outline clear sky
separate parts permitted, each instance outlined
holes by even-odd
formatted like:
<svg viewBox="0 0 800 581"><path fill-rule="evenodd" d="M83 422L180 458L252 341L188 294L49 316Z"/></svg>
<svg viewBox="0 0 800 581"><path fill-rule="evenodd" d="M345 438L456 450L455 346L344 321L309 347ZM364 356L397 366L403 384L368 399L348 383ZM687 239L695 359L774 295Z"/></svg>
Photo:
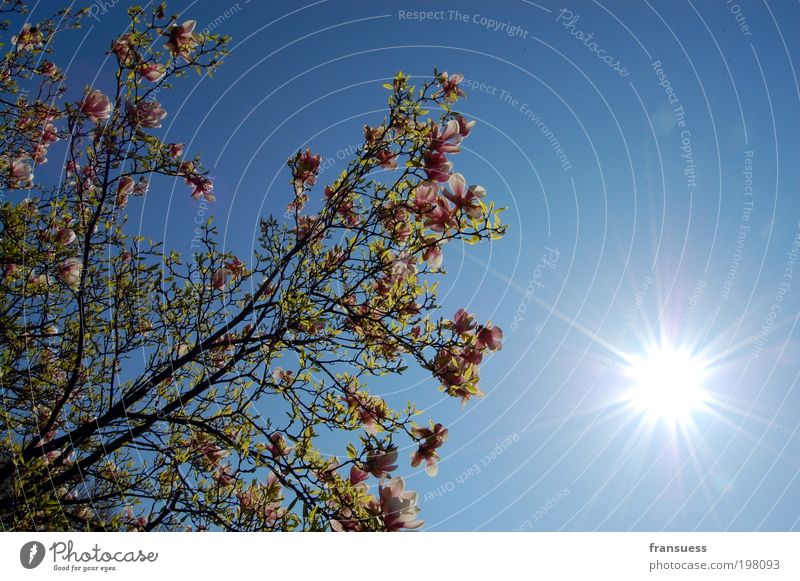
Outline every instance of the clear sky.
<svg viewBox="0 0 800 581"><path fill-rule="evenodd" d="M213 79L184 81L161 99L169 113L162 130L169 140L186 141L188 154L202 153L215 179L216 202L211 209L228 247L247 261L260 216L283 210L290 196L285 158L306 146L326 157L320 184L340 171L364 124L380 122L387 97L380 85L400 69L415 76L429 75L434 67L464 74L469 95L458 108L479 122L454 163L470 182L483 184L492 200L505 207L509 232L503 240L477 247L447 247L444 316L463 306L505 329L505 347L483 365L484 398L464 407L438 393L434 381L419 371L375 385L391 402L417 401L429 416L451 428L437 478L403 465L408 488L419 491L427 530L796 530L800 528L800 340L800 265L795 266L800 230L798 136L800 132L800 3L785 1L538 1L296 1L170 2L204 27L233 37L233 52ZM631 383L624 366L659 344L691 352L706 364L706 404L682 421L655 420L624 401ZM195 220L202 211L181 182L155 184L144 201L131 202L132 224L177 250L189 251ZM103 87L110 70L100 56L124 24L126 2L96 3L86 29L75 36L71 79Z"/></svg>

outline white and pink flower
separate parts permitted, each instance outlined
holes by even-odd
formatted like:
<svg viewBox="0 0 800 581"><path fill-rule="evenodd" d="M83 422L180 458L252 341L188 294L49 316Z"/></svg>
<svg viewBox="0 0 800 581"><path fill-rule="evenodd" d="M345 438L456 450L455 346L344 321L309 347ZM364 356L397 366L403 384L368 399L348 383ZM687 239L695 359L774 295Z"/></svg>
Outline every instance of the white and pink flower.
<svg viewBox="0 0 800 581"><path fill-rule="evenodd" d="M194 33L196 26L196 20L188 20L179 25L174 25L167 31L162 34L168 38L166 46L173 57L182 57L186 60L189 60L191 50L197 45L198 39L198 35Z"/></svg>
<svg viewBox="0 0 800 581"><path fill-rule="evenodd" d="M418 449L412 455L411 467L417 467L423 460L426 464L426 473L433 478L438 472L438 462L440 458L437 450L446 442L448 435L448 431L441 423L437 423L430 428L417 427L412 430L414 436L423 440Z"/></svg>
<svg viewBox="0 0 800 581"><path fill-rule="evenodd" d="M211 179L201 175L190 175L185 178L185 183L193 188L192 190L191 197L196 200L203 199L210 202L216 201L213 192L213 183Z"/></svg>
<svg viewBox="0 0 800 581"><path fill-rule="evenodd" d="M443 96L446 101L451 103L466 95L459 85L463 80L463 76L460 74L454 74L450 77L447 72L443 72L439 76L438 80L441 88L434 96L435 97Z"/></svg>
<svg viewBox="0 0 800 581"><path fill-rule="evenodd" d="M12 36L11 40L11 44L15 45L20 51L30 51L41 48L44 42L43 34L41 32L36 26L32 26L30 23L26 22L18 35Z"/></svg>
<svg viewBox="0 0 800 581"><path fill-rule="evenodd" d="M404 481L401 476L389 480L379 487L379 506L384 526L387 531L399 531L403 529L416 529L422 526L425 522L417 519L420 509L417 503L417 493L404 490Z"/></svg>
<svg viewBox="0 0 800 581"><path fill-rule="evenodd" d="M503 333L500 328L489 323L478 328L476 346L479 349L489 349L490 351L494 351L498 350L502 347Z"/></svg>
<svg viewBox="0 0 800 581"><path fill-rule="evenodd" d="M9 174L9 179L11 187L18 188L30 188L34 177L32 165L20 159L11 163Z"/></svg>
<svg viewBox="0 0 800 581"><path fill-rule="evenodd" d="M457 209L461 209L470 216L474 218L480 217L484 211L479 200L485 196L485 189L481 186L475 185L467 186L464 176L459 173L455 173L448 179L448 184L452 191L445 189L443 193L445 197L455 205Z"/></svg>
<svg viewBox="0 0 800 581"><path fill-rule="evenodd" d="M73 229L69 228L60 228L56 233L55 238L56 242L62 245L68 245L75 241L76 235Z"/></svg>
<svg viewBox="0 0 800 581"><path fill-rule="evenodd" d="M442 266L443 260L443 254L442 250L439 246L434 244L426 248L423 252L423 258L430 269L438 269Z"/></svg>
<svg viewBox="0 0 800 581"><path fill-rule="evenodd" d="M183 154L184 150L184 143L174 143L169 145L169 150L170 156L176 159L180 158Z"/></svg>
<svg viewBox="0 0 800 581"><path fill-rule="evenodd" d="M58 275L61 280L70 287L76 290L80 284L83 268L83 264L81 260L74 257L70 257L61 262L58 269Z"/></svg>
<svg viewBox="0 0 800 581"><path fill-rule="evenodd" d="M135 104L129 103L126 105L129 117L135 125L146 128L161 128L161 121L168 114L158 101L152 100L143 100Z"/></svg>
<svg viewBox="0 0 800 581"><path fill-rule="evenodd" d="M396 462L398 454L394 448L384 452L376 452L368 454L365 466L365 470L377 478L382 478L388 475L397 468Z"/></svg>
<svg viewBox="0 0 800 581"><path fill-rule="evenodd" d="M128 199L135 187L135 182L132 177L126 175L120 178L117 190L116 203L118 207L123 208L127 205Z"/></svg>
<svg viewBox="0 0 800 581"><path fill-rule="evenodd" d="M100 91L95 89L91 91L86 95L81 103L80 108L81 112L85 114L92 122L97 123L110 117L112 109L111 100Z"/></svg>
<svg viewBox="0 0 800 581"><path fill-rule="evenodd" d="M60 70L58 68L53 62L47 61L43 61L39 71L42 75L53 78L57 78L60 74Z"/></svg>
<svg viewBox="0 0 800 581"><path fill-rule="evenodd" d="M154 83L159 81L165 76L167 71L165 65L157 62L149 62L139 65L138 70L139 74L145 79Z"/></svg>

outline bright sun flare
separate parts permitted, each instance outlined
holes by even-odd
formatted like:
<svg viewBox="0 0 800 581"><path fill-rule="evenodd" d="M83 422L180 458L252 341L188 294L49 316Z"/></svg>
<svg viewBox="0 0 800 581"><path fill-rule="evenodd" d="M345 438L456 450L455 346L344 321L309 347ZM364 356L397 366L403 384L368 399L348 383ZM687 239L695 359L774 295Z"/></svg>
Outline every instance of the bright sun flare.
<svg viewBox="0 0 800 581"><path fill-rule="evenodd" d="M687 353L666 348L661 348L648 353L646 357L640 358L632 362L628 372L633 384L629 397L631 404L653 421L663 420L673 422L685 421L692 412L703 408L708 396L702 386L707 374L706 368L703 362Z"/></svg>

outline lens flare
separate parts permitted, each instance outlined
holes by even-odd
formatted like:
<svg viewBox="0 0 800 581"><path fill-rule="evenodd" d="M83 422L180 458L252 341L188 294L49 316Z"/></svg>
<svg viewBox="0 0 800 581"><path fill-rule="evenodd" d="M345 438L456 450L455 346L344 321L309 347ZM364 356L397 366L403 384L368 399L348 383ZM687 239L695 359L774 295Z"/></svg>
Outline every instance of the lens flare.
<svg viewBox="0 0 800 581"><path fill-rule="evenodd" d="M702 386L708 374L705 363L689 353L661 347L648 352L646 356L634 359L627 370L627 374L633 383L627 398L632 406L653 422L663 421L671 423L680 423L686 421L692 413L704 409L709 396Z"/></svg>

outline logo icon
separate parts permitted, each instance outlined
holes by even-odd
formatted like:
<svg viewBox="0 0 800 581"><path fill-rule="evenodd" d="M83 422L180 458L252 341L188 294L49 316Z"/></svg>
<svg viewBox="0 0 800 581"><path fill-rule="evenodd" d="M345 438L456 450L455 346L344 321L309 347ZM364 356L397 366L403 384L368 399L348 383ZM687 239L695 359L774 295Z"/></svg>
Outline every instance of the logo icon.
<svg viewBox="0 0 800 581"><path fill-rule="evenodd" d="M23 545L20 551L20 561L23 567L27 569L33 569L40 565L45 556L45 548L43 544L37 541L30 541Z"/></svg>

